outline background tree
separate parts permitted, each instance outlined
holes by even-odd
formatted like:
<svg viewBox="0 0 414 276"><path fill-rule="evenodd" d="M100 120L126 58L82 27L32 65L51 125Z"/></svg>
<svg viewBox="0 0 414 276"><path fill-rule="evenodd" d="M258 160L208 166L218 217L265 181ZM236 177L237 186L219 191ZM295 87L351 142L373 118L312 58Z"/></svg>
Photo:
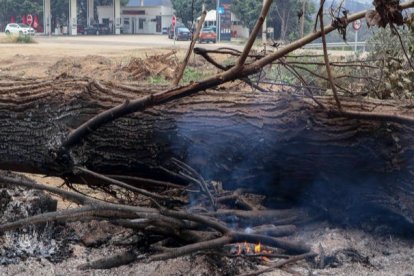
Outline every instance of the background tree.
<svg viewBox="0 0 414 276"><path fill-rule="evenodd" d="M203 4L204 4L206 9L208 10L215 9L216 5L215 0L190 0L192 1L186 0L171 0L173 7L174 8L176 12L176 16L181 19L181 20L187 27L191 27L193 22L197 17L201 15L202 9Z"/></svg>
<svg viewBox="0 0 414 276"><path fill-rule="evenodd" d="M10 20L10 16L15 16L16 20L21 23L22 16L26 14L32 14L41 15L43 12L43 0L0 0L0 30L2 31L3 29Z"/></svg>
<svg viewBox="0 0 414 276"><path fill-rule="evenodd" d="M300 21L298 17L294 16L296 12L302 9L300 1L296 0L289 0L285 1L281 0L275 2L269 14L270 25L274 27L275 33L275 37L281 40L285 40L288 32L293 34L295 33L297 34L299 30L299 25ZM294 35L295 39L298 35Z"/></svg>
<svg viewBox="0 0 414 276"><path fill-rule="evenodd" d="M269 14L267 18L267 26L274 28L275 39L281 39L281 40L298 38L299 32L300 19L296 16L298 12L302 10L302 1L298 0L276 0L272 6ZM232 10L238 17L242 19L243 24L251 30L253 27L260 12L262 4L262 0L233 0ZM311 29L312 21L312 16L316 10L313 2L309 1L306 9L304 13L305 23L305 35Z"/></svg>
<svg viewBox="0 0 414 276"><path fill-rule="evenodd" d="M260 13L262 1L260 0L234 0L233 3L232 8L232 12L234 13L241 19L244 26L249 28L249 30L252 30L254 26L258 16Z"/></svg>

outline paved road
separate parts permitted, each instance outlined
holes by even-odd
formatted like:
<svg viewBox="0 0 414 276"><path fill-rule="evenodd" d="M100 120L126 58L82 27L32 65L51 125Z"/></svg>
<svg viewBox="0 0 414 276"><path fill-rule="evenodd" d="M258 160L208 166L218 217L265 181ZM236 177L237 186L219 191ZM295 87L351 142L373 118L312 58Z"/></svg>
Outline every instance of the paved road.
<svg viewBox="0 0 414 276"><path fill-rule="evenodd" d="M119 46L141 48L167 48L171 47L188 48L190 41L175 41L171 39L168 39L167 35L116 35L88 36L82 35L80 36L36 36L36 42L42 43L82 45L97 46L95 47L104 46ZM223 43L211 44L197 44L210 49L231 45L232 47L241 48L241 46L233 43Z"/></svg>
<svg viewBox="0 0 414 276"><path fill-rule="evenodd" d="M35 36L36 44L22 44L0 43L0 58L5 58L16 55L58 57L67 56L74 56L97 55L114 56L118 55L121 51L125 54L134 54L137 50L144 49L152 50L155 49L188 49L190 41L175 41L170 39L165 35L116 35L88 36L82 35L80 36ZM233 43L219 43L215 44L197 44L197 46L203 47L209 49L215 49L219 47L228 46L241 50L243 48L241 44ZM0 33L0 42L7 40L5 33Z"/></svg>

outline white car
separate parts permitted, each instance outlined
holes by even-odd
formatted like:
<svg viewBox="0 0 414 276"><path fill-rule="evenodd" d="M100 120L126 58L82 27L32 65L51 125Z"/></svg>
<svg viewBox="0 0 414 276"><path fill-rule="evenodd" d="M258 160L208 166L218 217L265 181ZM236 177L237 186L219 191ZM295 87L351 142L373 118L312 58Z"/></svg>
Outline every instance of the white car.
<svg viewBox="0 0 414 276"><path fill-rule="evenodd" d="M28 25L21 23L8 23L5 29L5 33L8 35L12 34L21 35L33 35L35 34L35 30L31 27Z"/></svg>

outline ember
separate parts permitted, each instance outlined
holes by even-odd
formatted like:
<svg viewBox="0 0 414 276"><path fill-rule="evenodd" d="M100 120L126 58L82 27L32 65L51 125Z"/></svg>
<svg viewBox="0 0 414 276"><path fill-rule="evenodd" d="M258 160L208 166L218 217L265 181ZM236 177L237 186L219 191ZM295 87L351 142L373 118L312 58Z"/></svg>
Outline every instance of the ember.
<svg viewBox="0 0 414 276"><path fill-rule="evenodd" d="M269 250L265 250L263 247L260 242L257 244L253 244L245 242L243 243L238 243L236 246L237 249L232 251L232 254L239 256L243 255L244 256L260 257L262 261L270 261L267 255L271 255L273 251Z"/></svg>

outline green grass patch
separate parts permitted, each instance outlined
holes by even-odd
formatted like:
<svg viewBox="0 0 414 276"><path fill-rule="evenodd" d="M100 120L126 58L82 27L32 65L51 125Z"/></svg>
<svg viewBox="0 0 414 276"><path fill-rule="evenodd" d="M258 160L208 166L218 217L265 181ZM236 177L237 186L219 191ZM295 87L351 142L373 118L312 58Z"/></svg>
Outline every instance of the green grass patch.
<svg viewBox="0 0 414 276"><path fill-rule="evenodd" d="M187 84L193 82L197 82L202 80L213 75L214 72L210 71L203 71L199 68L196 69L191 67L187 67L184 72L182 79L180 83L183 84ZM150 84L157 85L163 85L172 84L174 80L167 79L161 74L162 75L150 76L145 80Z"/></svg>
<svg viewBox="0 0 414 276"><path fill-rule="evenodd" d="M187 67L184 72L182 80L183 83L188 83L193 82L200 81L212 75L212 72L207 71L203 71L199 69L195 69L190 67Z"/></svg>
<svg viewBox="0 0 414 276"><path fill-rule="evenodd" d="M165 77L161 75L157 75L155 76L151 76L148 78L148 82L151 84L158 85L164 84L168 84L169 83L165 78Z"/></svg>

